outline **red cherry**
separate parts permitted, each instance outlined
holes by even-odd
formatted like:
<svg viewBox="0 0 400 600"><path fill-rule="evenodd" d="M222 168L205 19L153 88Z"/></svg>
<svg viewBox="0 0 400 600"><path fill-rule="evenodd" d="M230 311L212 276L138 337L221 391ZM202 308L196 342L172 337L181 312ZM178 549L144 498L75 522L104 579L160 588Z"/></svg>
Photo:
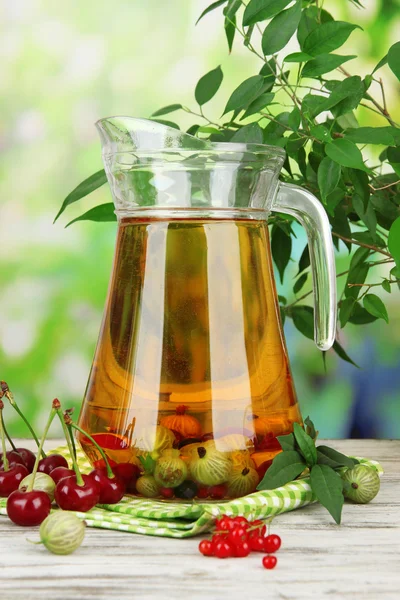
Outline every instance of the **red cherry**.
<svg viewBox="0 0 400 600"><path fill-rule="evenodd" d="M173 488L168 488L162 487L164 488L160 488L160 494L163 498L168 499L170 499L174 497L174 492Z"/></svg>
<svg viewBox="0 0 400 600"><path fill-rule="evenodd" d="M248 541L248 533L246 528L239 526L235 526L235 528L231 531L229 533L227 537L228 542L234 546L241 543L241 542Z"/></svg>
<svg viewBox="0 0 400 600"><path fill-rule="evenodd" d="M197 497L201 499L205 499L209 497L209 488L206 486L199 486L197 493Z"/></svg>
<svg viewBox="0 0 400 600"><path fill-rule="evenodd" d="M75 474L74 470L72 469L67 468L63 466L59 466L61 467L57 467L50 472L50 476L56 484L62 479L66 477L74 476Z"/></svg>
<svg viewBox="0 0 400 600"><path fill-rule="evenodd" d="M214 555L218 558L228 558L234 556L234 551L232 547L227 541L221 540L216 543L214 547Z"/></svg>
<svg viewBox="0 0 400 600"><path fill-rule="evenodd" d="M0 497L9 497L11 493L18 489L20 483L29 473L28 469L24 465L20 464L16 464L7 471L0 470Z"/></svg>
<svg viewBox="0 0 400 600"><path fill-rule="evenodd" d="M227 486L223 484L219 484L221 485L217 485L209 487L209 494L212 499L221 499L225 497L227 490Z"/></svg>
<svg viewBox="0 0 400 600"><path fill-rule="evenodd" d="M215 525L216 523L216 528L218 531L229 530L229 531L234 529L235 525L235 524L234 520L230 517L226 515L223 515L223 516L217 519Z"/></svg>
<svg viewBox="0 0 400 600"><path fill-rule="evenodd" d="M97 482L91 477L87 475L82 475L84 482L84 486L79 486L76 479L76 475L64 478L60 480L55 489L55 499L60 508L64 510L69 510L86 512L95 506L99 502L100 494L100 488Z"/></svg>
<svg viewBox="0 0 400 600"><path fill-rule="evenodd" d="M119 463L112 467L113 472L118 478L123 480L127 484L133 479L137 479L140 474L140 469L137 464L127 463Z"/></svg>
<svg viewBox="0 0 400 600"><path fill-rule="evenodd" d="M277 563L277 559L275 556L267 555L268 556L264 556L262 560L262 563L265 569L270 569L268 570L275 568L275 567Z"/></svg>
<svg viewBox="0 0 400 600"><path fill-rule="evenodd" d="M249 555L251 551L251 547L247 541L240 541L242 542L238 543L234 546L234 552L236 557L245 557Z"/></svg>
<svg viewBox="0 0 400 600"><path fill-rule="evenodd" d="M9 468L11 468L19 464L26 466L24 461L21 455L17 452L13 450L11 450L6 453L6 454L8 461ZM3 467L3 461L2 459L3 455L1 452L0 457L0 469L4 468Z"/></svg>
<svg viewBox="0 0 400 600"><path fill-rule="evenodd" d="M136 489L137 477L133 478L127 483L126 488L126 493L131 494L137 494L137 490Z"/></svg>
<svg viewBox="0 0 400 600"><path fill-rule="evenodd" d="M281 546L281 539L278 535L274 534L271 534L264 538L264 548L267 553L273 553L277 551L278 551Z"/></svg>
<svg viewBox="0 0 400 600"><path fill-rule="evenodd" d="M68 468L68 463L66 459L62 456L58 454L53 454L46 457L47 458L42 458L39 463L38 471L43 473L50 474L52 470L58 467L62 466Z"/></svg>
<svg viewBox="0 0 400 600"><path fill-rule="evenodd" d="M114 478L110 478L105 470L101 469L95 469L88 475L91 477L97 482L100 488L100 494L99 503L104 504L116 504L121 500L125 492L126 487L124 481L115 476Z"/></svg>
<svg viewBox="0 0 400 600"><path fill-rule="evenodd" d="M264 545L264 537L260 536L257 531L257 536L252 536L250 535L248 539L249 544L252 551L261 552L265 552Z"/></svg>
<svg viewBox="0 0 400 600"><path fill-rule="evenodd" d="M49 496L44 491L34 490L30 492L20 490L16 490L8 497L7 504L7 513L10 519L16 524L22 526L35 526L41 524L50 513L51 503Z"/></svg>
<svg viewBox="0 0 400 600"><path fill-rule="evenodd" d="M36 457L34 453L30 450L25 448L16 448L16 450L23 460L25 465L30 473L32 472L35 463Z"/></svg>
<svg viewBox="0 0 400 600"><path fill-rule="evenodd" d="M199 551L205 556L211 556L214 554L214 550L212 542L209 540L202 540L199 544Z"/></svg>

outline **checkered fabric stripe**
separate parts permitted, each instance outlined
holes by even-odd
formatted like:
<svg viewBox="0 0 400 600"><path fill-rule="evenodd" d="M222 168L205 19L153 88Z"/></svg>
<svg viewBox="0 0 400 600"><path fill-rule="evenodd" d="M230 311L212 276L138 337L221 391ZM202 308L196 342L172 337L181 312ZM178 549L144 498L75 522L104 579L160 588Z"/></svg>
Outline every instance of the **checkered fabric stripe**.
<svg viewBox="0 0 400 600"><path fill-rule="evenodd" d="M296 509L317 501L309 486L309 478L294 481L274 490L256 492L243 498L222 502L213 501L188 503L179 501L169 502L125 496L120 503L113 505L99 505L86 513L76 512L77 517L85 519L87 526L163 537L182 538L192 537L211 529L217 517L223 514L244 516L250 520L263 519ZM78 463L83 473L89 472L92 468L85 454L77 448ZM381 476L384 470L377 461L359 458L360 463L374 467ZM53 451L70 458L67 447L61 447ZM0 499L0 514L6 515L6 499Z"/></svg>

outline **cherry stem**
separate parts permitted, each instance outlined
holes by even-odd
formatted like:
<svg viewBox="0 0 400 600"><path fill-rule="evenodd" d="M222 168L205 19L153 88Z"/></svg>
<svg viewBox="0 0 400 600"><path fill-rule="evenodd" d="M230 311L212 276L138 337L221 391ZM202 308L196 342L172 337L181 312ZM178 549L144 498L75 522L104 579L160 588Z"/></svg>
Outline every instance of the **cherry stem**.
<svg viewBox="0 0 400 600"><path fill-rule="evenodd" d="M3 412L4 404L2 400L0 398L0 411L1 415L0 422L0 432L2 448L3 470L8 472L9 468L9 462L7 458L6 444L3 423Z"/></svg>
<svg viewBox="0 0 400 600"><path fill-rule="evenodd" d="M73 452L75 458L76 460L77 455L76 450L76 446L74 436L73 434L71 425L67 424L67 428L69 433L70 438Z"/></svg>
<svg viewBox="0 0 400 600"><path fill-rule="evenodd" d="M63 412L60 406L57 410L57 414L60 420L68 447L72 462L74 472L76 477L77 485L81 487L85 485L83 478L78 466L75 454L74 453L72 444L71 439L70 432L65 422Z"/></svg>
<svg viewBox="0 0 400 600"><path fill-rule="evenodd" d="M112 479L116 477L112 470L106 455L104 451L94 439L93 437L76 424L73 422L71 422L70 426L78 431L89 439L95 446L101 455L104 461L106 466L107 474L108 478Z"/></svg>
<svg viewBox="0 0 400 600"><path fill-rule="evenodd" d="M25 423L38 447L39 449L40 447L40 443L37 436L29 422L24 415L17 404L12 393L10 391L6 391L5 394L11 405L16 411ZM46 455L42 449L39 453L40 454L41 453L43 458L46 458Z"/></svg>
<svg viewBox="0 0 400 600"><path fill-rule="evenodd" d="M1 412L1 415L2 425L4 433L8 440L13 450L16 451L16 447L7 431L4 421L3 415Z"/></svg>
<svg viewBox="0 0 400 600"><path fill-rule="evenodd" d="M43 446L45 441L47 437L48 431L53 420L56 414L56 409L53 405L41 439L38 447L38 451L32 472L32 477L29 483L26 492L33 492L34 483L38 468L40 459L41 459L41 454L43 454ZM43 456L46 457L46 455Z"/></svg>

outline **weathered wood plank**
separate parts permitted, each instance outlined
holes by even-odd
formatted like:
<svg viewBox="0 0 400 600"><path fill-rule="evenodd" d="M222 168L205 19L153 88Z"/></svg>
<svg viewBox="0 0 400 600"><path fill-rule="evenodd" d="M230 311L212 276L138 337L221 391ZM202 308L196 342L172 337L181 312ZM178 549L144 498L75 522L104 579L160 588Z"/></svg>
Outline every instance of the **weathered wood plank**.
<svg viewBox="0 0 400 600"><path fill-rule="evenodd" d="M345 504L342 525L338 527L320 506L315 505L277 517L272 528L283 540L277 568L269 573L261 567L261 555L253 554L246 559L220 560L202 557L197 551L198 539L176 540L143 536L88 528L83 546L75 554L65 557L54 556L41 547L30 545L25 538L37 539L37 530L17 528L4 517L0 517L0 600L71 600L110 599L202 598L240 600L247 597L292 600L350 599L397 600L400 586L400 476L399 471L400 441L339 440L331 443L341 452L378 459L385 469L380 495L370 504L359 506Z"/></svg>

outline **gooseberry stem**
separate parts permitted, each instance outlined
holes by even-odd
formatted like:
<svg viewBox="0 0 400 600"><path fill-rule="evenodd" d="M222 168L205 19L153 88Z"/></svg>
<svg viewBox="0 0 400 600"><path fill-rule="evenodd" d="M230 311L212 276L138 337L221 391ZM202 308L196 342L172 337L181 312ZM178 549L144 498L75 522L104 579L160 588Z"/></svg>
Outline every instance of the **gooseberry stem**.
<svg viewBox="0 0 400 600"><path fill-rule="evenodd" d="M3 425L3 412L4 404L0 397L0 412L1 416L0 421L0 434L1 438L2 450L3 467L4 471L8 471L9 469L9 463L7 457L6 444Z"/></svg>
<svg viewBox="0 0 400 600"><path fill-rule="evenodd" d="M14 397L12 393L9 389L8 383L1 381L0 383L5 395L9 401L11 405L16 411L25 423L38 447L40 447L40 443L36 434L29 422L24 415L17 404ZM43 458L46 458L46 455L42 449L41 453Z"/></svg>
<svg viewBox="0 0 400 600"><path fill-rule="evenodd" d="M43 448L44 443L47 437L48 431L54 418L56 414L58 400L54 398L48 420L45 427L42 437L39 443L38 450L36 458L32 472L32 476L29 483L26 491L29 492L33 491L34 484Z"/></svg>
<svg viewBox="0 0 400 600"><path fill-rule="evenodd" d="M77 485L81 487L85 485L83 478L78 466L75 454L74 453L71 441L71 437L67 426L64 417L64 415L61 409L61 404L57 409L57 414L60 420L68 447L71 458L74 471L76 477Z"/></svg>
<svg viewBox="0 0 400 600"><path fill-rule="evenodd" d="M104 451L94 439L91 435L86 432L80 427L78 425L71 421L70 426L78 431L90 440L95 446L104 460L106 466L107 474L108 478L113 479L115 476L111 468L106 455Z"/></svg>
<svg viewBox="0 0 400 600"><path fill-rule="evenodd" d="M1 417L3 430L5 435L13 450L16 451L16 447L7 431L4 421L3 415L1 412Z"/></svg>

